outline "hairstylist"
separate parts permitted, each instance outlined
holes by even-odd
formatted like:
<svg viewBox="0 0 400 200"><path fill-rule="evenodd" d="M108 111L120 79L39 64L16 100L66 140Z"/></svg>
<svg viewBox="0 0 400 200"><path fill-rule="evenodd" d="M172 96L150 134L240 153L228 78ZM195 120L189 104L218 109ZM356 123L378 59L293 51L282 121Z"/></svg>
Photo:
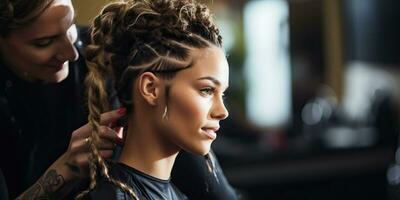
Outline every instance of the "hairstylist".
<svg viewBox="0 0 400 200"><path fill-rule="evenodd" d="M77 48L73 45L77 39L77 31L74 23L74 10L70 0L2 0L0 4L0 150L1 159L0 167L5 177L11 198L15 198L18 194L20 199L60 199L71 193L71 190L82 177L87 177L88 154L87 139L90 133L90 129L87 125L80 128L86 122L86 114L83 102L83 81L86 69L79 57ZM114 131L107 127L102 125L100 153L105 159L111 157L114 144L118 139ZM102 124L107 125L119 118L125 112L121 110L107 113L102 116Z"/></svg>

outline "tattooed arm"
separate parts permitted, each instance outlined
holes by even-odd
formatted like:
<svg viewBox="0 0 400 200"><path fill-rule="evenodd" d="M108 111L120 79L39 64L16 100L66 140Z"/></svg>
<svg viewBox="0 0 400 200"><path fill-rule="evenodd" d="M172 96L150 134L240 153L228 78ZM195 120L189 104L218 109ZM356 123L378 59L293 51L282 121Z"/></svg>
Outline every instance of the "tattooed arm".
<svg viewBox="0 0 400 200"><path fill-rule="evenodd" d="M66 155L63 155L50 167L38 181L16 199L18 200L34 200L41 199L39 200L61 199L70 193L77 185L81 180L79 176L80 172L80 168L65 161L66 159Z"/></svg>
<svg viewBox="0 0 400 200"><path fill-rule="evenodd" d="M91 133L91 127L87 124L72 132L70 143L67 151L59 158L49 168L39 180L16 199L21 200L38 200L61 199L67 195L83 181L88 178L89 147L88 138ZM101 125L99 135L100 141L97 145L100 155L105 159L111 158L116 143L121 143L121 139L117 137L117 132L106 126L111 123L114 122L125 114L125 109L120 109L118 110L110 111L101 115Z"/></svg>

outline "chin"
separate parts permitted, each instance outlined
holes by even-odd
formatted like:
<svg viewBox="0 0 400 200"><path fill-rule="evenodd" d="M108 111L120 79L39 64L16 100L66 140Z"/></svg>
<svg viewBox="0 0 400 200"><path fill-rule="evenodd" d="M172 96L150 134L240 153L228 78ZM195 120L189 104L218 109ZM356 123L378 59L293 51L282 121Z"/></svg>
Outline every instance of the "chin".
<svg viewBox="0 0 400 200"><path fill-rule="evenodd" d="M48 79L45 79L45 81L54 83L58 83L61 82L66 79L69 73L69 68L67 63L63 68L50 76L49 77Z"/></svg>
<svg viewBox="0 0 400 200"><path fill-rule="evenodd" d="M193 154L203 156L207 155L210 151L211 147L211 143L205 142L204 143L196 144L198 145L187 148L184 148L184 150Z"/></svg>

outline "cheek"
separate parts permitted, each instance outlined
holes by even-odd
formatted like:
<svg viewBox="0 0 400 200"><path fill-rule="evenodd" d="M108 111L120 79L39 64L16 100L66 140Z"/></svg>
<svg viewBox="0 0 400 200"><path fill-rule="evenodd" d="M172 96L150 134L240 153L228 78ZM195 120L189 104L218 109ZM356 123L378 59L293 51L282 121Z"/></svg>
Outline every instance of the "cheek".
<svg viewBox="0 0 400 200"><path fill-rule="evenodd" d="M193 94L189 94L184 95L177 96L177 98L172 101L174 105L173 106L172 114L177 117L177 121L181 123L186 127L195 127L200 126L202 122L206 119L207 115L207 104L205 101L205 99L197 95Z"/></svg>
<svg viewBox="0 0 400 200"><path fill-rule="evenodd" d="M26 55L25 56L24 58L26 58L25 60L33 64L40 65L46 64L51 61L51 60L53 57L53 52L51 49L43 50L36 50L31 48L24 52L22 53Z"/></svg>
<svg viewBox="0 0 400 200"><path fill-rule="evenodd" d="M196 96L185 95L180 98L180 100L174 100L174 106L172 111L171 109L171 130L174 130L173 136L173 140L175 144L185 151L190 152L197 155L204 155L209 152L210 146L212 141L206 138L206 136L202 134L201 127L205 125L207 121L208 112L210 103L206 100L209 100L198 95Z"/></svg>
<svg viewBox="0 0 400 200"><path fill-rule="evenodd" d="M13 46L11 53L14 55L18 62L28 63L32 65L39 65L44 64L50 61L54 54L53 52L54 52L52 48L44 49L37 49L32 47L28 45L20 45L16 46Z"/></svg>

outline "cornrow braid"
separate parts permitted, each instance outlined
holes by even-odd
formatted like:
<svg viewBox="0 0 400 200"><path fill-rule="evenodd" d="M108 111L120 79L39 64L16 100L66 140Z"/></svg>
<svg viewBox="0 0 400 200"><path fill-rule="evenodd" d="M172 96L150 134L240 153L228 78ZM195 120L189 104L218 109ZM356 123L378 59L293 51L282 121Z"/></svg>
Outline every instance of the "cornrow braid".
<svg viewBox="0 0 400 200"><path fill-rule="evenodd" d="M198 3L194 0L125 0L108 4L94 20L91 29L91 44L86 47L86 58L89 71L86 79L89 113L88 120L93 129L90 142L91 156L90 173L91 183L88 189L79 194L76 198L81 198L96 186L98 172L113 184L117 186L134 198L139 199L132 188L109 175L107 165L99 155L96 145L99 140L100 114L108 109L106 104L107 96L105 88L105 81L110 79L111 83L116 90L121 103L127 108L128 115L133 111L132 92L133 81L144 72L152 72L166 79L171 79L179 71L190 67L194 62L190 55L190 51L195 48L204 48L213 46L222 47L222 40L218 29L212 19L209 9L204 5ZM167 101L169 90L167 85L166 90Z"/></svg>

